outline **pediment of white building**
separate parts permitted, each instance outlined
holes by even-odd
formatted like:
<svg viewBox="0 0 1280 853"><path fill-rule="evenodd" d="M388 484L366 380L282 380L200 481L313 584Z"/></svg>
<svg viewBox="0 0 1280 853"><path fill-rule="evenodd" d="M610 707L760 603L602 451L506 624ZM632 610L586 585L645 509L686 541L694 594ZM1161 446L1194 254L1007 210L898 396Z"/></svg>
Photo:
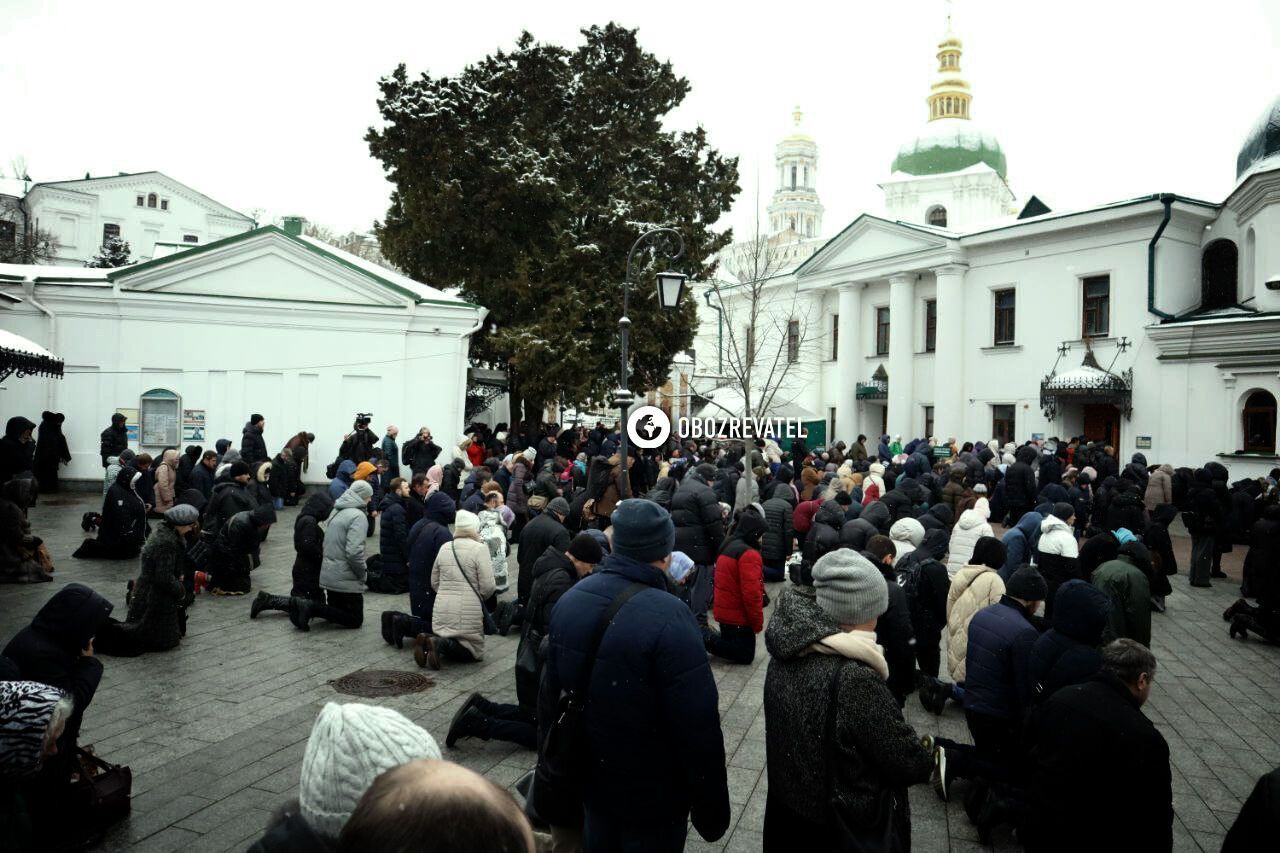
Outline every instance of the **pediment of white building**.
<svg viewBox="0 0 1280 853"><path fill-rule="evenodd" d="M403 306L412 301L412 294L398 292L394 286L377 280L369 274L272 229L261 229L132 267L118 269L109 276L125 292L367 306Z"/></svg>
<svg viewBox="0 0 1280 853"><path fill-rule="evenodd" d="M839 270L862 271L872 267L919 259L940 252L946 252L953 241L929 230L864 214L819 250L795 272L797 278Z"/></svg>
<svg viewBox="0 0 1280 853"><path fill-rule="evenodd" d="M37 184L35 188L66 191L93 196L102 190L127 188L142 191L158 190L173 196L181 197L188 202L214 216L242 222L249 221L249 217L182 183L159 171L151 171L85 179Z"/></svg>

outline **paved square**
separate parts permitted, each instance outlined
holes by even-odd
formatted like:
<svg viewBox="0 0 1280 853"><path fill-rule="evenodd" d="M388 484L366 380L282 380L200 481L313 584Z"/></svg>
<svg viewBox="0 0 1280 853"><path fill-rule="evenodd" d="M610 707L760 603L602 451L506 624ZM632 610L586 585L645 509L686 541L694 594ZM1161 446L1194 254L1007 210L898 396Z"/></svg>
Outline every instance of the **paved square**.
<svg viewBox="0 0 1280 853"><path fill-rule="evenodd" d="M481 664L448 666L426 692L386 699L362 700L337 695L327 682L358 669L416 669L410 653L385 645L378 631L378 613L385 609L408 610L407 596L366 595L366 624L356 632L316 621L308 634L297 632L279 612L248 620L249 598L199 597L191 610L187 637L177 650L130 659L104 657L105 677L83 724L82 739L109 760L130 765L134 773L133 816L111 832L101 850L242 851L261 834L273 809L296 795L300 762L313 718L324 701L370 701L396 708L443 740L448 721L463 697L476 689L497 700L515 702L513 668L517 636L487 638L487 657ZM1216 851L1258 776L1280 765L1280 647L1230 640L1220 612L1236 598L1237 581L1216 582L1212 590L1189 590L1184 574L1176 579L1167 614L1154 616L1153 647L1161 667L1147 712L1167 737L1172 752L1176 851ZM708 845L692 833L687 850L759 851L767 787L762 696L767 660L761 641L755 665L746 668L714 661L727 754L732 820L724 840ZM70 557L81 539L79 516L99 503L89 495L62 495L31 510L32 529L48 543L57 568L54 584L0 586L0 641L6 642L58 587L73 580L89 584L116 604L116 616L123 617L125 582L136 574L137 562L77 561ZM959 803L943 805L926 785L911 790L915 851L968 851L982 848ZM446 756L508 787L532 765L533 755L507 743L464 741ZM253 574L254 588L287 594L293 557L292 526L295 510L286 509L263 549L263 566ZM922 711L913 696L905 712L917 730L968 740L963 717L953 705L940 720ZM996 835L995 850L1019 850L1006 831ZM1175 539L1181 565L1187 563L1188 539ZM1227 567L1240 565L1239 547Z"/></svg>

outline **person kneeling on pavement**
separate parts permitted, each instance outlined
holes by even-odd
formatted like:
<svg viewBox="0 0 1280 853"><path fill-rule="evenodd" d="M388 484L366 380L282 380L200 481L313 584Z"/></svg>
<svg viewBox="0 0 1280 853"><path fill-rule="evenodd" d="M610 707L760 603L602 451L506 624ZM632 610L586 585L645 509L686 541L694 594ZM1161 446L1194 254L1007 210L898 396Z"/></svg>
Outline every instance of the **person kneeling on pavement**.
<svg viewBox="0 0 1280 853"><path fill-rule="evenodd" d="M910 817L906 788L929 779L931 756L904 717L886 683L890 670L874 633L877 620L889 606L888 590L883 575L867 558L843 548L821 557L812 568L813 586L792 585L782 596L764 637L771 657L765 684L764 709L769 786L763 836L765 851L848 849L848 834L856 835L868 849L910 849Z"/></svg>
<svg viewBox="0 0 1280 853"><path fill-rule="evenodd" d="M347 628L359 628L363 623L363 604L364 580L367 569L365 557L365 527L367 523L366 508L373 496L373 487L366 480L354 482L335 502L324 536L320 583L325 596L323 605L301 597L290 598L290 619L299 630L308 631L310 619L318 617Z"/></svg>
<svg viewBox="0 0 1280 853"><path fill-rule="evenodd" d="M471 737L509 741L531 750L537 749L537 694L545 657L543 641L547 633L553 607L574 584L591 573L604 556L603 550L593 535L580 532L563 552L551 544L533 565L533 581L516 657L515 677L518 701L517 705L495 703L476 693L471 694L454 716L446 737L446 747L453 748L459 738Z"/></svg>
<svg viewBox="0 0 1280 853"><path fill-rule="evenodd" d="M206 581L211 593L218 595L243 595L251 590L250 573L254 566L263 534L277 519L272 505L266 504L238 512L222 525L212 537L209 547L209 557Z"/></svg>
<svg viewBox="0 0 1280 853"><path fill-rule="evenodd" d="M479 518L473 513L461 509L456 515L452 540L439 549L431 574L431 586L436 592L431 618L432 634L419 634L414 643L415 660L419 666L440 670L444 658L457 662L474 662L484 659L486 612L492 604L496 586L488 548L479 538Z"/></svg>

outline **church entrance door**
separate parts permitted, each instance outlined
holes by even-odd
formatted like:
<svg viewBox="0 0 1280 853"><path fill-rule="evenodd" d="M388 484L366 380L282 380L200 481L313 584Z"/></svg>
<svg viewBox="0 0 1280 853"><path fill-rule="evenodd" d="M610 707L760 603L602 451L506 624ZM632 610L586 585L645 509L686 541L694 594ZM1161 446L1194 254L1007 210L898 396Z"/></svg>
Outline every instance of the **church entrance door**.
<svg viewBox="0 0 1280 853"><path fill-rule="evenodd" d="M1083 432L1086 438L1091 441L1103 441L1119 450L1120 444L1120 411L1116 406L1108 404L1086 404L1083 408Z"/></svg>

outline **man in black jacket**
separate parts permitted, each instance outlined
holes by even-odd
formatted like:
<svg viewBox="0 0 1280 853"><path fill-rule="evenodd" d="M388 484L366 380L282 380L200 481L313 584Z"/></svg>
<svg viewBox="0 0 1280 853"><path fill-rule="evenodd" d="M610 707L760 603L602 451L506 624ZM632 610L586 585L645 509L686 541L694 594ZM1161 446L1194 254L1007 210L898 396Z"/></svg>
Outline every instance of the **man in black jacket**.
<svg viewBox="0 0 1280 853"><path fill-rule="evenodd" d="M215 473L218 463L218 455L215 450L204 451L201 459L193 468L191 476L192 487L200 491L203 495L206 501L211 497L215 482Z"/></svg>
<svg viewBox="0 0 1280 853"><path fill-rule="evenodd" d="M534 579L518 648L515 673L518 705L501 704L490 701L477 692L467 698L453 717L445 741L447 747L453 748L459 738L479 737L485 740L496 739L515 743L529 750L537 750L537 728L536 719L539 681L542 668L541 641L546 635L552 610L556 603L579 579L588 575L603 558L603 549L590 533L579 533L564 552L550 545L533 565ZM532 670L520 666L527 654L535 657L538 665Z"/></svg>
<svg viewBox="0 0 1280 853"><path fill-rule="evenodd" d="M878 643L883 647L889 673L886 683L900 709L904 706L906 697L914 690L915 666L914 650L915 642L908 601L904 589L899 585L893 564L896 558L896 546L889 537L878 534L871 537L862 555L878 568L885 577L888 593L888 608L878 619L875 630Z"/></svg>
<svg viewBox="0 0 1280 853"><path fill-rule="evenodd" d="M569 512L568 502L558 496L547 503L546 509L527 524L521 533L517 555L519 574L517 586L517 600L521 606L528 603L534 579L534 564L544 554L549 546L563 552L569 547L571 537L563 522Z"/></svg>
<svg viewBox="0 0 1280 853"><path fill-rule="evenodd" d="M115 413L111 419L111 425L102 431L100 435L100 454L104 469L108 464L108 458L116 456L128 447L128 443L126 423L126 418L123 414Z"/></svg>
<svg viewBox="0 0 1280 853"><path fill-rule="evenodd" d="M34 467L34 453L36 445L32 438L32 431L36 425L26 417L14 416L7 421L4 438L0 438L0 485L25 472L32 472Z"/></svg>
<svg viewBox="0 0 1280 853"><path fill-rule="evenodd" d="M1035 508L1038 492L1035 475L1032 465L1036 457L1036 450L1029 445L1018 448L1015 454L1015 463L1008 468L1004 479L1005 489L1005 499L1009 508L1009 518L1015 521L1022 518L1025 513Z"/></svg>
<svg viewBox="0 0 1280 853"><path fill-rule="evenodd" d="M1172 847L1172 794L1168 744L1152 722L1139 710L1149 697L1156 671L1156 659L1146 647L1130 639L1119 639L1102 649L1102 672L1087 683L1062 688L1045 702L1028 727L1032 773L1032 807L1020 834L1029 853L1098 850L1170 851Z"/></svg>
<svg viewBox="0 0 1280 853"><path fill-rule="evenodd" d="M686 475L671 499L670 515L676 530L676 550L682 552L694 562L694 568L685 582L688 590L688 602L700 626L706 629L707 611L710 607L715 563L724 539L723 518L717 496L709 484L716 476L716 467L709 463L702 463Z"/></svg>
<svg viewBox="0 0 1280 853"><path fill-rule="evenodd" d="M259 462L265 462L270 459L266 447L263 432L265 424L265 417L256 413L251 415L249 420L243 429L240 451L242 461L251 466Z"/></svg>
<svg viewBox="0 0 1280 853"><path fill-rule="evenodd" d="M401 456L401 462L409 467L414 474L424 474L435 464L441 448L433 443L430 429L422 427L414 438L405 443Z"/></svg>

